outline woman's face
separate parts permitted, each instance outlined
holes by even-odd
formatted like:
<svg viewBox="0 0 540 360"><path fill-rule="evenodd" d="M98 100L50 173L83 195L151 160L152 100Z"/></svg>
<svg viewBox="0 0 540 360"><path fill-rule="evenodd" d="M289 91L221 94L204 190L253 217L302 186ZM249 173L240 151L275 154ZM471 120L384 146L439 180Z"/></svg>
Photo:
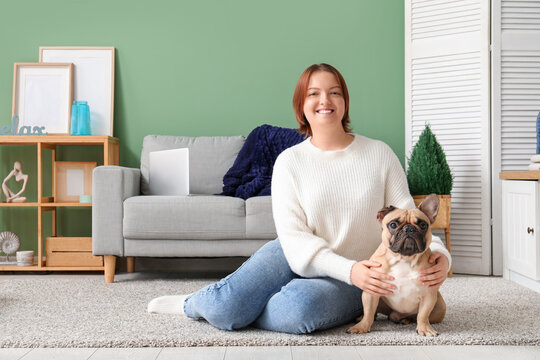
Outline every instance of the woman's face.
<svg viewBox="0 0 540 360"><path fill-rule="evenodd" d="M331 126L342 126L341 122L343 118L345 110L345 102L341 87L338 82L336 76L332 73L324 71L316 71L311 76L309 82L303 109L305 116L309 123L312 130L321 129Z"/></svg>

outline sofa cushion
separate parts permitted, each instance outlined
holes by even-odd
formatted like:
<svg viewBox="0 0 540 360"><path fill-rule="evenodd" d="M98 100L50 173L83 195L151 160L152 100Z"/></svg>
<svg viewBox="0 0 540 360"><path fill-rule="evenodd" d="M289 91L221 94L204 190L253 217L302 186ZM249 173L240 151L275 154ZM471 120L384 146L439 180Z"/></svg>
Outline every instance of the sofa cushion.
<svg viewBox="0 0 540 360"><path fill-rule="evenodd" d="M246 200L246 239L275 239L277 235L272 213L272 209L271 196L261 196L257 197L253 197Z"/></svg>
<svg viewBox="0 0 540 360"><path fill-rule="evenodd" d="M179 136L147 135L143 141L143 146L141 154L141 190L142 194L149 194L149 153L153 151L169 150L179 148L189 148L189 162L190 194L218 194L222 192L223 182L223 176L233 164L245 140L243 136L188 137Z"/></svg>
<svg viewBox="0 0 540 360"><path fill-rule="evenodd" d="M136 256L177 257L235 257L239 256L246 257L250 256L266 243L270 240L264 239L253 239L247 242L245 239L233 240L235 239L219 240L150 240L140 239L134 240L126 238L124 244L124 250L125 256Z"/></svg>
<svg viewBox="0 0 540 360"><path fill-rule="evenodd" d="M241 199L223 196L210 196L200 195L198 196L137 196L129 198L124 201L123 233L124 238L135 239L206 239L210 240L219 239L245 239L245 202Z"/></svg>

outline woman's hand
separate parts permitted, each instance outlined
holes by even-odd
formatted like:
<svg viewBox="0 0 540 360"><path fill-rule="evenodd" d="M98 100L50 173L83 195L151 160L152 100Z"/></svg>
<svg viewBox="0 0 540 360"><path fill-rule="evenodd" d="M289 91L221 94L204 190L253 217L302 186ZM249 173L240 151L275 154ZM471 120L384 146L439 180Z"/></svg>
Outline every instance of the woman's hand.
<svg viewBox="0 0 540 360"><path fill-rule="evenodd" d="M351 270L351 282L356 286L370 294L378 296L383 296L392 294L392 290L397 287L382 280L394 280L394 277L371 269L373 267L380 267L381 264L373 261L365 260L354 264Z"/></svg>
<svg viewBox="0 0 540 360"><path fill-rule="evenodd" d="M423 285L427 285L431 288L437 288L441 286L445 280L446 280L449 268L449 261L444 254L437 252L433 252L428 261L431 264L435 263L435 265L429 268L421 270L420 273L423 275L418 279L422 281Z"/></svg>

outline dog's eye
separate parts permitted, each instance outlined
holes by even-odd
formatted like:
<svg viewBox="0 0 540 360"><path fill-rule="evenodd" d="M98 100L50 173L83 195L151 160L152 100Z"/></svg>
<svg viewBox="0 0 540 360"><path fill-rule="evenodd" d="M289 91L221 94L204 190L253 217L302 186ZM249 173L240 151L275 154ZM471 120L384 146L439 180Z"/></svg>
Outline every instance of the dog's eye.
<svg viewBox="0 0 540 360"><path fill-rule="evenodd" d="M394 222L391 222L389 225L391 229L395 229L399 226Z"/></svg>
<svg viewBox="0 0 540 360"><path fill-rule="evenodd" d="M426 230L428 227L427 223L426 223L422 221L418 223L420 224L419 225L422 230Z"/></svg>

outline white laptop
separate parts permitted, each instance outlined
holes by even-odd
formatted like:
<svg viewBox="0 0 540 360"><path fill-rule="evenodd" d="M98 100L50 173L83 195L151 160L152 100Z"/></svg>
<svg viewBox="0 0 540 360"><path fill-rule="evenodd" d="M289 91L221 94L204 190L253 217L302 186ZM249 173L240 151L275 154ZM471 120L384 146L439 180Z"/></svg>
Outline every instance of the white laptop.
<svg viewBox="0 0 540 360"><path fill-rule="evenodd" d="M189 195L189 148L181 148L177 149L149 152L149 179L150 195Z"/></svg>

